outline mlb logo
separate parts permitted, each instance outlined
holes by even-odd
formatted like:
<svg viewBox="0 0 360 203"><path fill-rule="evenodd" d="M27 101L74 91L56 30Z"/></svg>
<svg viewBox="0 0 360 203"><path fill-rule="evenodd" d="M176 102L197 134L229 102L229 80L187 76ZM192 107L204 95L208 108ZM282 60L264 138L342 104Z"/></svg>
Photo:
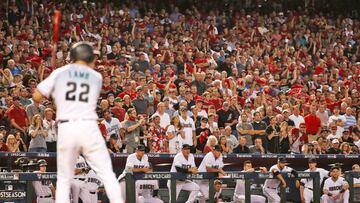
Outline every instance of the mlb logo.
<svg viewBox="0 0 360 203"><path fill-rule="evenodd" d="M5 190L9 191L13 190L13 185L5 185Z"/></svg>

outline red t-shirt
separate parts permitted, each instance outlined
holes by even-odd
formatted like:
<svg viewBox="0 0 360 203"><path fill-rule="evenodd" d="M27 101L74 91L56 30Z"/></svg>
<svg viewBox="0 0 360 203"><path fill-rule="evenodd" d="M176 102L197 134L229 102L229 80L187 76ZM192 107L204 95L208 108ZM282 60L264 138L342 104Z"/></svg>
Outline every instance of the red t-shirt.
<svg viewBox="0 0 360 203"><path fill-rule="evenodd" d="M319 129L320 127L321 129L321 121L319 117L315 115L315 116L311 114L307 114L309 115L305 116L304 120L305 120L306 129L307 133L313 135L317 134L317 133Z"/></svg>
<svg viewBox="0 0 360 203"><path fill-rule="evenodd" d="M7 112L7 116L11 122L12 119L16 120L15 121L15 123L21 127L21 128L26 127L26 122L27 116L26 112L23 108L19 107L11 106Z"/></svg>

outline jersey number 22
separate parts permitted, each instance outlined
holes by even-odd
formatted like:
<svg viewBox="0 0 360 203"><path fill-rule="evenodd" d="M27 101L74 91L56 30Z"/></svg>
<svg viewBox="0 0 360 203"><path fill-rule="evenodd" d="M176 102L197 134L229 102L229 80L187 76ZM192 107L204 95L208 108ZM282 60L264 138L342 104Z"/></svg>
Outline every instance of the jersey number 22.
<svg viewBox="0 0 360 203"><path fill-rule="evenodd" d="M75 101L77 99L77 95L75 94L77 87L77 83L73 82L68 82L66 86L71 88L66 92L66 100L69 101ZM84 83L81 83L80 85L81 91L78 97L78 100L82 102L88 102L88 96L90 88L88 84Z"/></svg>

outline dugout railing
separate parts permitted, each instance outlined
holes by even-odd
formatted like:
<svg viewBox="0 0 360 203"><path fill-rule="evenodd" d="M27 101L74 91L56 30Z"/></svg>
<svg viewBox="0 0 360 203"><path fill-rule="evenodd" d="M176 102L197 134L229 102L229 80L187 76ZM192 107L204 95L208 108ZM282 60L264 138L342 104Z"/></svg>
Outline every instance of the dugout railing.
<svg viewBox="0 0 360 203"><path fill-rule="evenodd" d="M350 188L349 186L350 198L350 202L355 202L355 195L360 196L360 191L360 187L354 187L354 178L360 178L360 172L347 171L346 173L345 171L345 178L349 184ZM360 197L356 200L356 202L360 202Z"/></svg>
<svg viewBox="0 0 360 203"><path fill-rule="evenodd" d="M250 198L251 192L250 186L251 184L250 180L267 179L271 178L270 173L250 172L243 172L231 171L233 172L228 172L224 178L218 178L215 173L203 173L191 174L162 172L148 173L126 173L126 202L136 202L136 198L135 183L136 180L170 180L170 193L171 199L170 203L176 203L176 198L172 198L176 196L176 180L182 180L186 179L191 180L209 180L209 202L212 203L214 202L214 179L231 180L235 180L240 179L245 180L245 203L252 203ZM298 172L298 179L313 179L313 187L314 203L319 203L321 194L320 187L320 177L318 172ZM285 203L286 201L285 188L281 187L280 188L281 203ZM291 173L282 173L283 177L288 181L291 177Z"/></svg>

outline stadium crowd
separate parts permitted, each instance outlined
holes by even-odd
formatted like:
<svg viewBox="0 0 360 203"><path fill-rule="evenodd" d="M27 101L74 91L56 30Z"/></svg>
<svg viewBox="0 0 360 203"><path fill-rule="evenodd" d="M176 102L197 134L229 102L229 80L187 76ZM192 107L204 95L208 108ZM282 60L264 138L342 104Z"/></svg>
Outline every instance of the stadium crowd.
<svg viewBox="0 0 360 203"><path fill-rule="evenodd" d="M360 21L353 16L324 14L311 8L283 9L274 1L269 12L264 12L245 3L240 6L235 3L223 5L223 9L209 8L204 1L182 9L172 4L158 10L151 2L139 1L117 6L112 3L53 1L27 1L23 0L1 5L0 42L0 151L18 152L23 151L37 152L56 151L56 107L50 98L38 104L32 101L31 96L35 86L55 69L69 63L69 48L75 42L82 40L90 42L97 51L97 71L103 75L103 88L98 103L99 127L107 143L110 153L132 153L141 142L146 145L147 151L155 153L177 153L183 144L189 144L193 153L208 153L217 144L221 145L223 153L262 153L343 154L358 154L360 146L360 110L359 106L360 76ZM60 42L55 45L51 42L53 12L56 8L62 11Z"/></svg>

